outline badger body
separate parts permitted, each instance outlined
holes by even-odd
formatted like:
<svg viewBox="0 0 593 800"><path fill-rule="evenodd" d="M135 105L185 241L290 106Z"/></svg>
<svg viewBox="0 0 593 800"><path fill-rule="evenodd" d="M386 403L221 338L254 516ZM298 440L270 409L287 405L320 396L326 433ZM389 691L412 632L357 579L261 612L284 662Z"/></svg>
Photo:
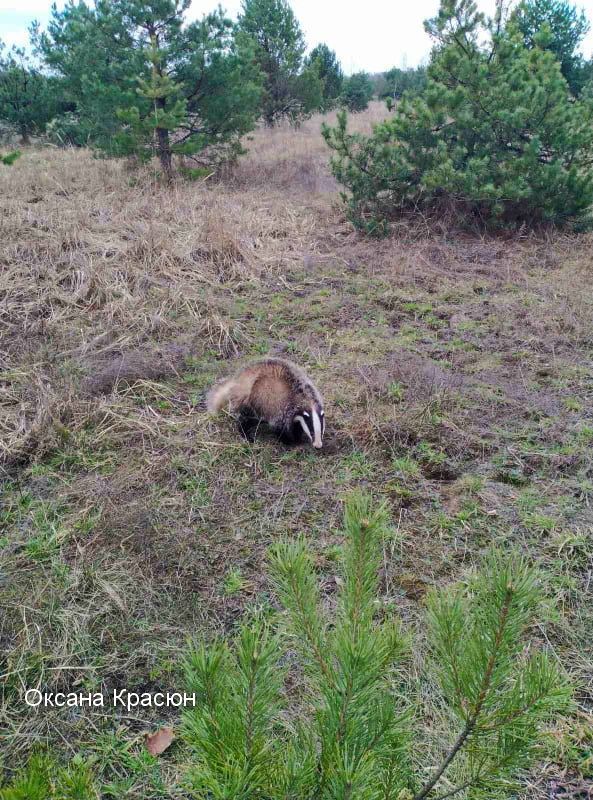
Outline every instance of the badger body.
<svg viewBox="0 0 593 800"><path fill-rule="evenodd" d="M292 362L279 358L267 358L250 364L232 377L223 381L212 388L207 397L208 410L216 412L224 408L237 415L240 432L252 442L256 430L262 423L267 424L282 441L288 444L308 439L316 448L321 448L325 424L323 401L320 393L306 373Z"/></svg>

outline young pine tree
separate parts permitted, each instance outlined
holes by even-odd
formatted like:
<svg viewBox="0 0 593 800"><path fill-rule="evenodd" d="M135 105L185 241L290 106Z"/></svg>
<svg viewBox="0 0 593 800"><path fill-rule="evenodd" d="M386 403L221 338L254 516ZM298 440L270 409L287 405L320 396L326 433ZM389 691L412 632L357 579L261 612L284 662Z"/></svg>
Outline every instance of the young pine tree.
<svg viewBox="0 0 593 800"><path fill-rule="evenodd" d="M318 45L311 51L306 60L307 65L313 67L322 82L322 110L328 110L335 106L342 90L344 78L341 66L334 51L323 43Z"/></svg>
<svg viewBox="0 0 593 800"><path fill-rule="evenodd" d="M203 800L216 797L237 800L324 800L350 798L361 800L441 800L471 790L471 797L506 797L513 789L512 777L533 759L542 724L567 703L568 693L556 666L545 654L526 647L526 636L540 604L536 577L520 559L495 555L468 588L433 593L428 600L429 651L426 664L439 678L444 709L457 721L457 731L439 730L440 749L432 751L418 734L425 721L414 717L405 697L403 676L406 641L397 618L380 602L379 573L383 541L389 530L385 507L374 508L368 497L354 494L346 504L344 554L335 608L330 611L322 601L312 555L303 540L278 543L270 553L270 574L282 611L278 620L259 612L244 622L232 642L219 639L209 646L198 645L187 656L186 671L190 690L197 693L198 703L184 714L183 735L194 755L188 778L190 796ZM291 690L285 691L289 672Z"/></svg>
<svg viewBox="0 0 593 800"><path fill-rule="evenodd" d="M187 117L187 100L182 95L182 86L171 77L167 68L167 52L161 48L159 26L150 21L143 23L149 37L146 47L146 57L150 64L150 79L139 78L137 92L141 101L147 101L118 111L118 117L124 124L123 129L117 133L114 139L117 152L138 156L141 160L148 160L156 153L167 181L171 181L173 176L173 145L171 136L180 129Z"/></svg>
<svg viewBox="0 0 593 800"><path fill-rule="evenodd" d="M125 0L115 3L98 0L92 9L83 2L54 11L46 34L35 33L37 48L50 66L61 74L91 143L110 155L133 155L144 161L157 156L167 181L173 176L173 156L181 155L203 165L214 165L241 152L240 137L254 127L261 93L261 75L255 66L251 42L236 30L220 9L198 21L186 25L184 16L191 0Z"/></svg>
<svg viewBox="0 0 593 800"><path fill-rule="evenodd" d="M47 753L40 752L32 755L25 766L21 766L8 784L0 787L0 800L98 800L99 795L90 766L77 755L67 767L59 767Z"/></svg>
<svg viewBox="0 0 593 800"><path fill-rule="evenodd" d="M409 212L454 215L457 222L499 227L587 221L593 197L593 105L586 101L574 102L552 52L540 47L527 48L513 18L505 25L502 0L498 0L497 16L488 23L471 0L442 0L439 14L425 24L435 43L426 88L417 96L402 100L392 117L375 128L372 136L349 135L345 115L340 116L336 129L324 127L325 140L334 151L333 172L350 192L349 205L353 221L370 232L383 231L390 218Z"/></svg>
<svg viewBox="0 0 593 800"><path fill-rule="evenodd" d="M323 84L316 70L304 64L305 40L299 24L287 0L243 0L242 9L238 22L239 28L252 39L255 45L255 60L264 77L265 83L261 111L265 124L272 126L285 117L293 122L305 116L320 105L322 100Z"/></svg>
<svg viewBox="0 0 593 800"><path fill-rule="evenodd" d="M352 75L344 80L341 97L342 104L351 112L356 113L366 110L373 95L373 86L369 77L366 73L360 72Z"/></svg>
<svg viewBox="0 0 593 800"><path fill-rule="evenodd" d="M100 0L93 5L82 2L67 4L61 9L52 8L47 30L42 30L38 22L31 26L31 41L38 56L50 71L60 76L63 99L69 110L53 123L67 130L66 141L78 144L89 144L109 152L114 136L122 126L117 114L117 109L126 108L138 102L138 76L148 77L147 65L144 60L144 50L140 47L127 18L114 4Z"/></svg>

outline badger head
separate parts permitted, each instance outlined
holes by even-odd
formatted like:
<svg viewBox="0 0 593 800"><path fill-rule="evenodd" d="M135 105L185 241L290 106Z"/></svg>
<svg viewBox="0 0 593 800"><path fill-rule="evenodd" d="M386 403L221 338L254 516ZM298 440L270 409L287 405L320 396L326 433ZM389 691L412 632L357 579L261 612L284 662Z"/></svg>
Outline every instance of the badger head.
<svg viewBox="0 0 593 800"><path fill-rule="evenodd" d="M317 402L312 403L298 410L294 416L293 420L293 424L296 431L302 430L303 433L316 449L322 448L322 442L325 426L325 419L323 406Z"/></svg>

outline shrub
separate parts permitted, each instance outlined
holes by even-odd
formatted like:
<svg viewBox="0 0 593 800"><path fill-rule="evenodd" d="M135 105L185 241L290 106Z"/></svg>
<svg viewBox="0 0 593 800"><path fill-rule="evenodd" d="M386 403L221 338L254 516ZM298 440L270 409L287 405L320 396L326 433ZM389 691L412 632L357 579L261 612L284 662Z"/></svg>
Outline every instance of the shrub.
<svg viewBox="0 0 593 800"><path fill-rule="evenodd" d="M454 739L448 730L438 731L444 747L436 756L413 734L421 727L403 693L402 658L407 645L398 620L378 599L382 544L389 528L385 507L373 508L369 498L356 494L347 502L345 513L346 540L335 613L325 610L314 571L313 558L304 541L282 542L272 549L270 569L275 591L283 610L279 625L259 611L242 624L232 645L221 639L209 646L197 645L187 656L186 671L190 690L197 693L197 706L184 713L183 734L195 757L188 779L191 796L198 798L258 798L262 800L332 798L420 800L454 795L471 787L481 797L492 797L494 791L512 790L511 777L532 758L542 722L564 706L568 695L555 664L542 653L526 650L525 636L538 606L539 593L534 575L521 560L492 555L482 576L470 582L469 588L435 592L428 599L430 660L440 680L444 713L457 720L458 732ZM292 707L288 707L285 684L290 670Z"/></svg>
<svg viewBox="0 0 593 800"><path fill-rule="evenodd" d="M439 16L425 24L436 42L426 88L416 97L402 100L393 117L376 126L371 136L348 134L345 114L339 117L337 128L324 127L324 139L334 151L333 173L349 191L350 214L355 223L371 232L384 232L390 219L407 212L454 213L456 220L497 227L587 221L593 197L593 103L573 100L552 53L537 46L527 49L513 19L505 27L500 10L496 19L488 24L470 0L442 0ZM482 44L486 32L490 41Z"/></svg>
<svg viewBox="0 0 593 800"><path fill-rule="evenodd" d="M4 155L0 155L0 163L7 166L12 166L18 159L21 155L21 151L15 150Z"/></svg>

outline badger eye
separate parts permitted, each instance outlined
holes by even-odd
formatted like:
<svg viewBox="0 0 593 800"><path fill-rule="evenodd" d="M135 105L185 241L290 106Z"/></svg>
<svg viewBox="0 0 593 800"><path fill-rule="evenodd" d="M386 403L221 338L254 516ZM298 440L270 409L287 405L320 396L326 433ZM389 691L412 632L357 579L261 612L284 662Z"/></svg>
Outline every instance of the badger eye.
<svg viewBox="0 0 593 800"><path fill-rule="evenodd" d="M303 411L302 414L304 417L310 417L310 416L309 412L305 411Z"/></svg>
<svg viewBox="0 0 593 800"><path fill-rule="evenodd" d="M324 412L322 409L319 413L320 417L324 417Z"/></svg>

